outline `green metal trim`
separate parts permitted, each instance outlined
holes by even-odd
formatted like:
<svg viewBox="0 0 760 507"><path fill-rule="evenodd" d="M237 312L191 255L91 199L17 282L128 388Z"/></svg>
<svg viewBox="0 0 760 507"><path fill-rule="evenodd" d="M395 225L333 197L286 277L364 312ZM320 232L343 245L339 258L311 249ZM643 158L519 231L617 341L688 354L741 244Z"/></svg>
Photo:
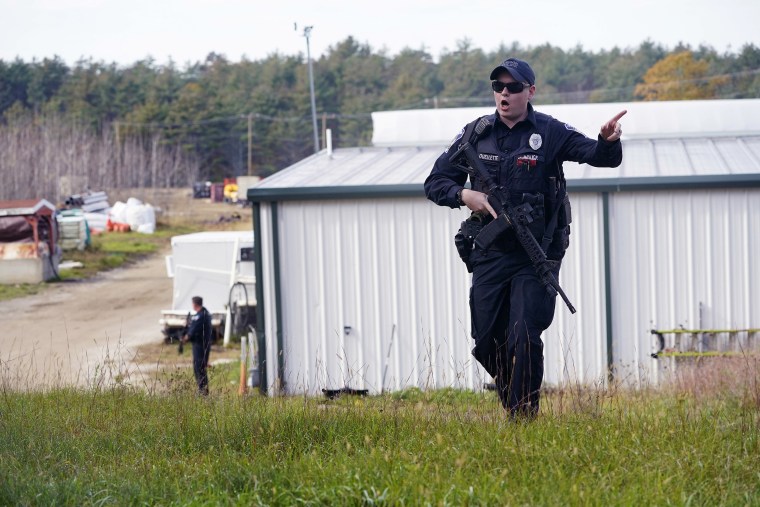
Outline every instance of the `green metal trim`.
<svg viewBox="0 0 760 507"><path fill-rule="evenodd" d="M566 183L570 192L608 192L658 190L680 190L699 189L760 187L760 174L732 174L728 175L672 176L616 178L582 179L571 179ZM248 190L247 197L250 203L297 200L324 200L390 197L408 198L413 197L425 197L422 183L413 184L373 185L311 187L253 188Z"/></svg>
<svg viewBox="0 0 760 507"><path fill-rule="evenodd" d="M614 380L613 371L614 362L613 345L613 328L611 274L610 243L609 193L603 191L602 195L602 208L603 236L605 286L606 338L608 381Z"/></svg>
<svg viewBox="0 0 760 507"><path fill-rule="evenodd" d="M263 284L263 246L261 230L261 216L260 203L253 203L252 211L253 221L254 247L254 254L256 285L256 297L257 301L256 316L256 333L258 345L258 361L260 373L259 375L260 381L259 389L262 394L266 395L268 391L267 376L266 351L265 318L265 302Z"/></svg>
<svg viewBox="0 0 760 507"><path fill-rule="evenodd" d="M278 218L278 203L273 201L270 205L271 213L271 226L273 242L273 277L276 309L275 307L277 351L279 389L284 392L285 385L284 380L284 355L283 334L282 297L280 273L280 248Z"/></svg>
<svg viewBox="0 0 760 507"><path fill-rule="evenodd" d="M568 180L567 186L569 191L584 192L610 192L656 190L679 190L700 189L760 187L760 173L753 174L701 175L616 178L582 179Z"/></svg>
<svg viewBox="0 0 760 507"><path fill-rule="evenodd" d="M348 186L306 187L276 188L252 188L248 190L247 197L250 202L302 200L347 199L380 197L425 197L424 190L422 184L399 184L397 185L370 185Z"/></svg>

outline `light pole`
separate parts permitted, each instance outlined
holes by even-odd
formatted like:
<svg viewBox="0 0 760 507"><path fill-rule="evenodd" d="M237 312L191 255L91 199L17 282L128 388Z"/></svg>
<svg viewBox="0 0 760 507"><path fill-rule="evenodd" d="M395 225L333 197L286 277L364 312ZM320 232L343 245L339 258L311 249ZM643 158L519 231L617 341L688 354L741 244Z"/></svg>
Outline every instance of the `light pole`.
<svg viewBox="0 0 760 507"><path fill-rule="evenodd" d="M316 154L319 150L319 139L318 134L316 112L315 97L312 62L310 55L310 36L313 26L306 26L303 30L303 34L306 39L307 54L308 70L310 91L311 107L314 142L314 151Z"/></svg>

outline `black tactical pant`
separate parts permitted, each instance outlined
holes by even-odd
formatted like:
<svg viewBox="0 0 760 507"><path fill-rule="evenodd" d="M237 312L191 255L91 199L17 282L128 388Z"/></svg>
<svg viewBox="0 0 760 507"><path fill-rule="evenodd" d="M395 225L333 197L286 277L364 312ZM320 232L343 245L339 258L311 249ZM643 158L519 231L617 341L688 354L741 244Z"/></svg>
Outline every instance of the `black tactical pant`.
<svg viewBox="0 0 760 507"><path fill-rule="evenodd" d="M536 416L539 406L539 397L543 376L543 343L540 335L551 324L554 314L556 296L550 295L536 274L526 254L521 250L507 252L490 250L485 253L476 249L470 257L473 268L473 275L470 302L472 321L472 335L475 340L473 355L494 378L502 405L513 415ZM558 277L559 267L558 261L553 273Z"/></svg>
<svg viewBox="0 0 760 507"><path fill-rule="evenodd" d="M211 347L211 342L192 342L193 366L195 378L198 388L200 394L205 395L209 394L208 385L207 367L209 359Z"/></svg>

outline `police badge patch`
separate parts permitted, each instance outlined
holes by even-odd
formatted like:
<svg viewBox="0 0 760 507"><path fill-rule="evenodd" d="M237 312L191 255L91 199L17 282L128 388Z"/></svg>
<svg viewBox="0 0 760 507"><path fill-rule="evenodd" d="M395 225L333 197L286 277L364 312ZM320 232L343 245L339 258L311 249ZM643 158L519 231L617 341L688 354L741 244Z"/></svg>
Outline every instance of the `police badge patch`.
<svg viewBox="0 0 760 507"><path fill-rule="evenodd" d="M534 150L538 150L542 145L542 138L540 134L536 133L535 133L530 136L529 141L529 146Z"/></svg>

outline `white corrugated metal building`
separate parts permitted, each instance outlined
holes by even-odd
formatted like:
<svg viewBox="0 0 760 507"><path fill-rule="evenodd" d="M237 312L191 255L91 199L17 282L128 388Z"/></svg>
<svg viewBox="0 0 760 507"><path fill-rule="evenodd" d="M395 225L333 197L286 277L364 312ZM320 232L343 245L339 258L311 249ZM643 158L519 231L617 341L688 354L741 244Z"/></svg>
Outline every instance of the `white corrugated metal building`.
<svg viewBox="0 0 760 507"><path fill-rule="evenodd" d="M422 183L448 140L473 118L492 112L490 108L373 112L373 147L324 150L270 177L247 193L254 208L259 338L264 390L299 393L346 387L377 392L415 386L477 388L490 380L470 355L469 276L454 250L452 238L466 212L439 207L424 199ZM554 323L545 333L545 383L556 384L569 380L590 383L605 379L612 368L616 376L638 385L657 381L657 362L650 355L658 348L650 329L746 329L760 326L760 100L744 100L538 106L538 110L555 116L594 136L602 123L624 108L623 164L614 169L564 163L573 210L571 245L563 263L560 282L579 312L572 316L559 299Z"/></svg>

